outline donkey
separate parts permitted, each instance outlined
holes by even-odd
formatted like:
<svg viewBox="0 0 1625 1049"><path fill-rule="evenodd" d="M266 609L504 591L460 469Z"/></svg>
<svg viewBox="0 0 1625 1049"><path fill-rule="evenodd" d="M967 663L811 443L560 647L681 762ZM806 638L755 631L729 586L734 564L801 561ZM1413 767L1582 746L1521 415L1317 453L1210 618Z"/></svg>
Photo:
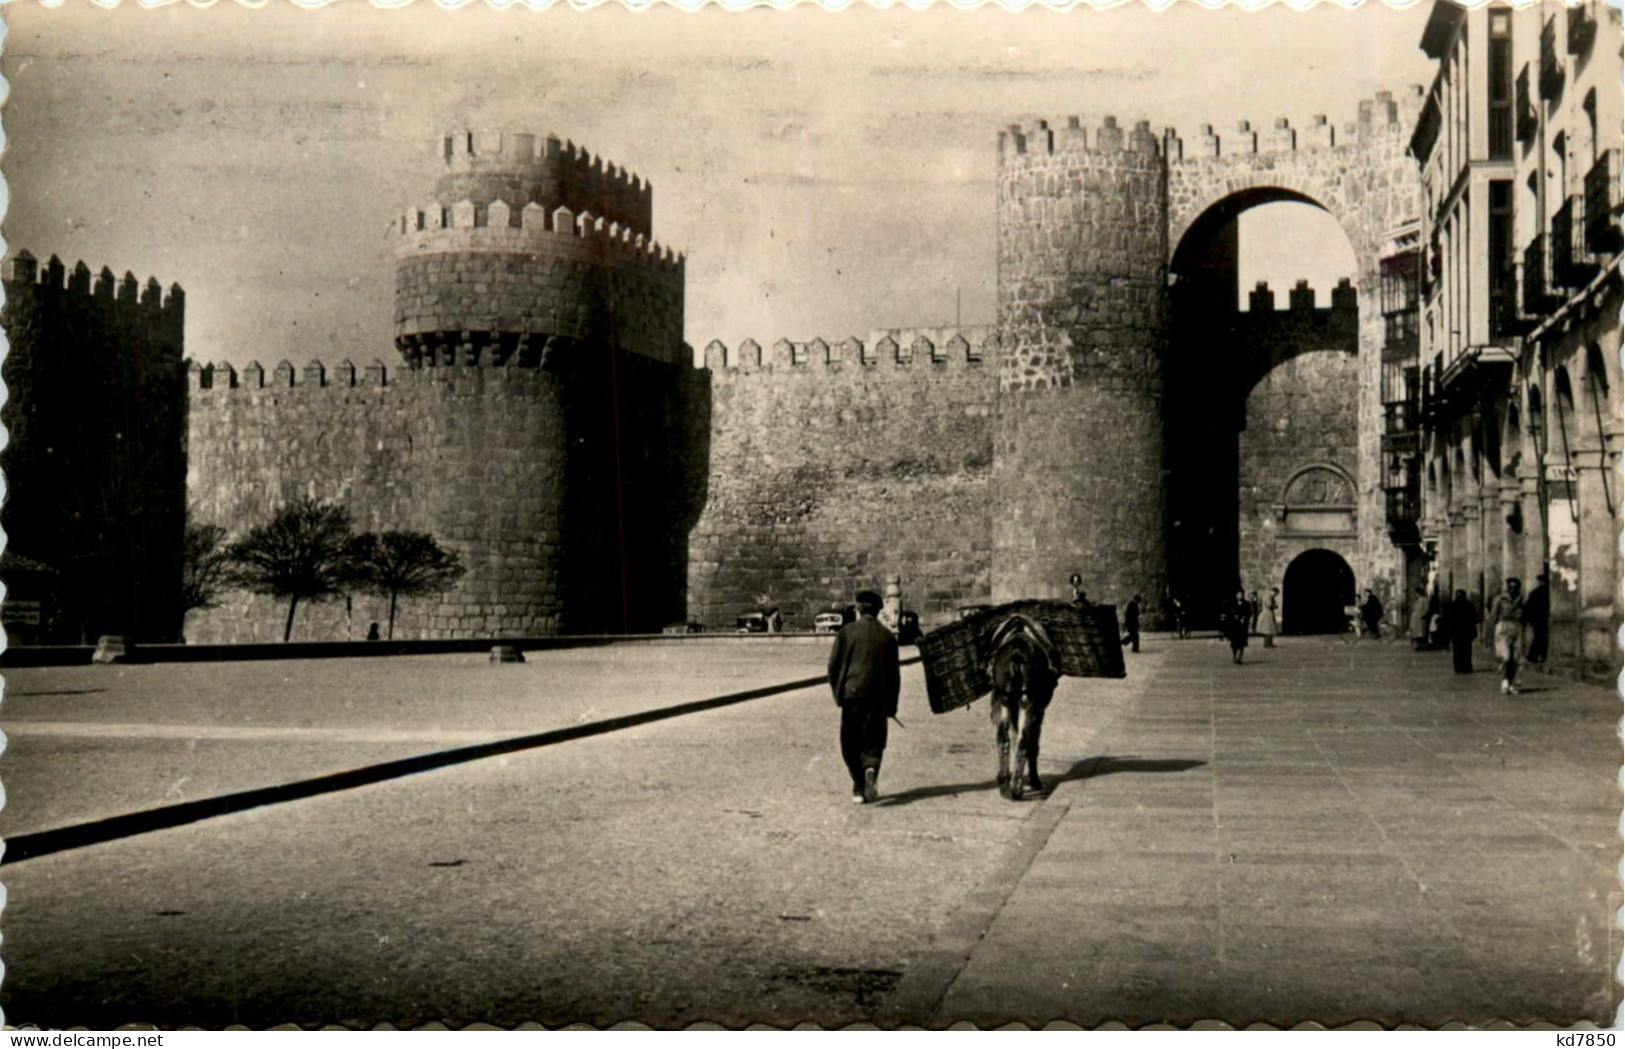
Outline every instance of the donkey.
<svg viewBox="0 0 1625 1049"><path fill-rule="evenodd" d="M996 728L999 759L997 778L1001 795L1011 800L1021 800L1026 786L1038 792L1045 788L1038 772L1038 757L1043 718L1057 685L1057 660L1052 643L1041 625L1017 614L1002 624L994 636L994 652L988 672L993 684L990 716Z"/></svg>

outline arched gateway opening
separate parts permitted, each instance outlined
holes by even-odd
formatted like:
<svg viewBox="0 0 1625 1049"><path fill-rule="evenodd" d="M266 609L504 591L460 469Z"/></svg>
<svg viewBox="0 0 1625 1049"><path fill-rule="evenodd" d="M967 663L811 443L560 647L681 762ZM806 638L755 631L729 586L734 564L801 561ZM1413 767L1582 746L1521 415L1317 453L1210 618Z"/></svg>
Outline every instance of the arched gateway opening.
<svg viewBox="0 0 1625 1049"><path fill-rule="evenodd" d="M1355 601L1355 580L1351 568L1341 556L1326 549L1311 549L1297 556L1287 567L1282 582L1282 632L1288 634L1340 633L1347 625L1345 608Z"/></svg>
<svg viewBox="0 0 1625 1049"><path fill-rule="evenodd" d="M1267 577L1278 558L1277 540L1330 532L1302 527L1281 504L1283 489L1309 463L1325 463L1352 475L1357 457L1358 301L1352 278L1359 270L1354 248L1340 224L1318 202L1298 191L1262 186L1231 193L1201 212L1172 248L1170 342L1164 368L1167 543L1171 589L1201 626L1237 588L1265 592L1282 581Z"/></svg>

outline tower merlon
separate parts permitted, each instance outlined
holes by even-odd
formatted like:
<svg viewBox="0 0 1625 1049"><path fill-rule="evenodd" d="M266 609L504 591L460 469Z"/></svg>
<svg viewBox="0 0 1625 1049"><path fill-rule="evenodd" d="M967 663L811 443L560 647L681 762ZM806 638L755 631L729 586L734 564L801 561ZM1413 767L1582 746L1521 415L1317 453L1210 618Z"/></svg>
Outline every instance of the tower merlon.
<svg viewBox="0 0 1625 1049"><path fill-rule="evenodd" d="M38 276L38 266L36 258L26 249L22 249L12 260L10 271L10 279L15 282L35 282Z"/></svg>

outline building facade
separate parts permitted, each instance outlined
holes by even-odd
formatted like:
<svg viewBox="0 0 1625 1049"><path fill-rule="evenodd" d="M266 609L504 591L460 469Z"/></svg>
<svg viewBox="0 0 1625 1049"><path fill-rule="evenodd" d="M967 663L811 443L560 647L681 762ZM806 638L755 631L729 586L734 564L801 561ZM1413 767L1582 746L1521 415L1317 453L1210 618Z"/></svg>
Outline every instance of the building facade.
<svg viewBox="0 0 1625 1049"><path fill-rule="evenodd" d="M1466 9L1441 0L1433 8L1421 45L1440 67L1410 142L1423 182L1419 411L1422 421L1421 541L1431 561L1432 584L1441 595L1464 589L1480 608L1514 576L1528 588L1545 575L1550 589L1550 664L1602 677L1617 674L1620 660L1619 480L1621 33L1619 10L1600 3Z"/></svg>

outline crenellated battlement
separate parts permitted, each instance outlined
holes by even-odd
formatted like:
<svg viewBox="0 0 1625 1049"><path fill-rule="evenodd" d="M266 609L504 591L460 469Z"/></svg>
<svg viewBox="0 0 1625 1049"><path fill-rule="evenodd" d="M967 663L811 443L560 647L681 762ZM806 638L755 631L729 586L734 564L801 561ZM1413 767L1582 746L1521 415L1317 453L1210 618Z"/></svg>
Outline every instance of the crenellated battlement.
<svg viewBox="0 0 1625 1049"><path fill-rule="evenodd" d="M1424 101L1424 88L1414 84L1401 93L1383 91L1359 103L1356 120L1333 126L1326 114L1316 114L1307 128L1295 129L1287 117L1276 117L1268 127L1245 120L1237 122L1234 131L1220 132L1211 124L1200 125L1194 135L1181 136L1172 128L1163 132L1163 151L1171 163L1229 157L1278 154L1361 145L1396 136L1407 138Z"/></svg>
<svg viewBox="0 0 1625 1049"><path fill-rule="evenodd" d="M94 275L81 259L70 271L54 253L42 268L31 253L24 248L13 257L7 274L8 294L23 294L25 289L38 296L51 296L60 300L79 299L102 308L128 311L133 316L164 319L179 332L184 319L185 293L178 283L172 283L167 292L154 277L149 276L144 285L129 270L119 279L107 265Z"/></svg>
<svg viewBox="0 0 1625 1049"><path fill-rule="evenodd" d="M765 372L799 372L832 371L855 368L893 371L911 369L937 372L967 368L978 369L995 358L998 336L993 326L972 326L963 328L885 329L874 331L866 341L853 336L831 341L818 337L801 342L782 337L766 348L749 337L733 348L716 339L704 346L702 367L718 375L727 376Z"/></svg>
<svg viewBox="0 0 1625 1049"><path fill-rule="evenodd" d="M436 198L444 205L466 197L483 206L499 199L516 211L534 203L550 209L562 207L578 210L589 208L646 236L651 232L652 188L647 180L553 134L540 137L533 133L459 128L441 134L436 144L445 169L437 184Z"/></svg>
<svg viewBox="0 0 1625 1049"><path fill-rule="evenodd" d="M1397 95L1386 90L1358 103L1357 119L1336 127L1325 114L1316 115L1307 129L1294 129L1287 117L1279 117L1267 126L1239 120L1234 131L1220 132L1211 124L1200 125L1194 135L1183 136L1173 127L1154 133L1148 120L1138 120L1131 129L1123 129L1114 116L1106 116L1098 127L1088 128L1079 116L1069 116L1064 125L1053 125L1047 120L1011 125L997 133L1000 164L1022 157L1062 155L1072 153L1163 155L1171 163L1221 157L1267 155L1361 144L1386 136L1407 136L1425 98L1422 86L1413 85Z"/></svg>
<svg viewBox="0 0 1625 1049"><path fill-rule="evenodd" d="M398 257L446 252L486 251L523 252L578 249L598 253L603 259L664 270L680 278L687 258L629 226L589 211L577 213L564 206L548 208L534 202L516 210L501 200L483 204L465 198L446 206L433 202L400 214L396 224Z"/></svg>
<svg viewBox="0 0 1625 1049"><path fill-rule="evenodd" d="M1116 116L1106 116L1101 125L1091 130L1084 127L1081 116L1069 116L1064 126L1052 127L1046 119L1025 125L1013 123L997 134L1000 164L1025 156L1051 156L1069 153L1090 153L1113 154L1128 152L1153 157L1159 155L1159 138L1151 130L1149 121L1139 120L1130 131L1120 128Z"/></svg>
<svg viewBox="0 0 1625 1049"><path fill-rule="evenodd" d="M330 370L319 360L313 359L299 369L286 359L280 361L268 371L257 361L251 361L240 369L225 361L210 363L189 359L185 362L188 391L241 389L246 390L328 387L335 388L382 387L398 381L389 374L384 363L377 359L359 369L346 357Z"/></svg>
<svg viewBox="0 0 1625 1049"><path fill-rule="evenodd" d="M549 369L571 366L573 344L605 345L667 363L682 361L682 313L686 258L652 238L651 188L645 180L557 137L510 132L457 130L440 136L443 169L430 202L407 209L396 218L396 347L411 368L479 362L498 368L511 362Z"/></svg>
<svg viewBox="0 0 1625 1049"><path fill-rule="evenodd" d="M1358 310L1358 289L1348 277L1341 278L1331 292L1329 307L1317 307L1315 291L1306 279L1299 279L1288 293L1287 311L1277 310L1275 292L1266 281L1259 281L1248 293L1248 313L1265 314L1284 312L1298 314L1334 311L1352 313Z"/></svg>

